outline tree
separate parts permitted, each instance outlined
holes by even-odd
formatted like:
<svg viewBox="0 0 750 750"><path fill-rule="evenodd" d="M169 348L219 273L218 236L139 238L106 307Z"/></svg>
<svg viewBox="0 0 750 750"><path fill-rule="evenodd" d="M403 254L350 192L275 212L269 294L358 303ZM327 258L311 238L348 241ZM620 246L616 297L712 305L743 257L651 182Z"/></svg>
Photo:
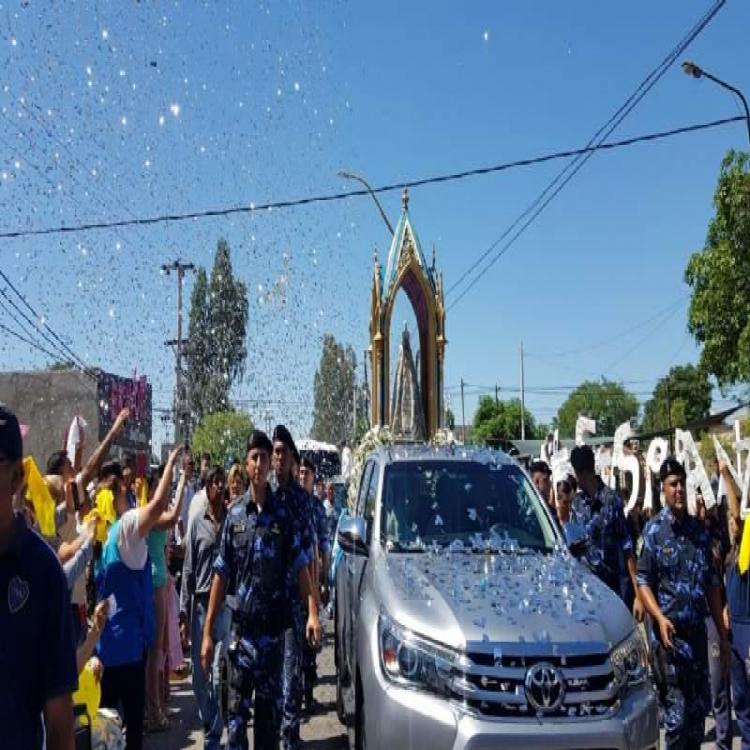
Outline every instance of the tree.
<svg viewBox="0 0 750 750"><path fill-rule="evenodd" d="M575 425L579 415L584 415L597 421L597 436L612 436L619 425L637 415L639 407L636 397L615 382L602 379L601 382L585 381L572 392L560 408L553 424L559 429L561 437L569 438L575 436Z"/></svg>
<svg viewBox="0 0 750 750"><path fill-rule="evenodd" d="M210 414L205 416L194 432L192 443L193 450L198 454L205 452L210 454L212 463L216 463L223 466L232 458L238 458L243 462L248 437L254 428L253 422L246 413L234 411L224 411Z"/></svg>
<svg viewBox="0 0 750 750"><path fill-rule="evenodd" d="M73 361L69 360L60 360L50 363L47 367L47 371L65 371L75 369L78 367Z"/></svg>
<svg viewBox="0 0 750 750"><path fill-rule="evenodd" d="M651 399L645 403L642 430L646 433L653 432L701 420L710 413L712 387L706 372L691 364L683 366L676 366L671 368L668 375L658 381Z"/></svg>
<svg viewBox="0 0 750 750"><path fill-rule="evenodd" d="M188 332L188 344L186 348L187 362L187 386L191 409L196 418L200 419L204 413L204 396L206 389L209 368L205 365L209 361L208 350L209 329L208 316L208 284L205 269L200 267L197 272L196 279L192 290Z"/></svg>
<svg viewBox="0 0 750 750"><path fill-rule="evenodd" d="M344 347L330 333L323 336L323 344L320 363L314 379L314 402L312 438L338 445L344 439L351 441L353 424L353 405L356 365L356 357L351 346Z"/></svg>
<svg viewBox="0 0 750 750"><path fill-rule="evenodd" d="M691 256L685 274L685 281L693 289L688 315L688 329L703 346L701 361L707 372L715 377L721 387L750 380L750 275L748 269L750 262L750 158L748 154L729 151L722 162L714 198L715 215L710 221L704 248Z"/></svg>
<svg viewBox="0 0 750 750"><path fill-rule="evenodd" d="M472 437L475 443L491 445L496 445L503 441L521 439L521 419L522 407L519 399L515 399L496 401L494 397L486 395L481 397L474 416ZM523 410L526 435L531 438L537 438L537 430L534 417L528 410Z"/></svg>
<svg viewBox="0 0 750 750"><path fill-rule="evenodd" d="M449 430L454 431L456 422L455 420L455 416L452 410L448 408L445 413L445 425Z"/></svg>
<svg viewBox="0 0 750 750"><path fill-rule="evenodd" d="M232 384L242 376L246 357L246 329L248 317L248 306L245 283L233 277L229 245L221 238L217 245L212 272L208 284L204 269L200 268L192 294L188 340L188 384L192 409L198 419L214 412L227 410L230 406L229 395Z"/></svg>

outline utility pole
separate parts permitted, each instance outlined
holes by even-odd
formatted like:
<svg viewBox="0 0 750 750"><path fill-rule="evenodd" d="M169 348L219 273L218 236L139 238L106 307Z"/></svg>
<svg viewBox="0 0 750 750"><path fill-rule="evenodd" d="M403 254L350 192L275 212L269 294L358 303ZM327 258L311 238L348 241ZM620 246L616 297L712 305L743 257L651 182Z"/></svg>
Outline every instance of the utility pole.
<svg viewBox="0 0 750 750"><path fill-rule="evenodd" d="M499 406L499 388L497 384L495 386L495 401L496 407Z"/></svg>
<svg viewBox="0 0 750 750"><path fill-rule="evenodd" d="M524 360L523 343L521 340L520 349L520 378L521 408L521 440L525 440L525 395L524 372Z"/></svg>
<svg viewBox="0 0 750 750"><path fill-rule="evenodd" d="M176 362L175 367L175 390L173 406L174 430L175 444L183 443L187 439L189 416L190 412L183 383L183 373L182 358L185 345L188 341L182 337L182 293L184 276L189 271L195 272L195 265L191 263L183 263L179 258L169 264L161 265L162 272L167 275L174 271L177 275L177 335L176 339L166 341L165 345L175 347Z"/></svg>
<svg viewBox="0 0 750 750"><path fill-rule="evenodd" d="M462 442L465 446L466 442L466 428L465 411L464 388L464 381L462 377L461 382L461 394L462 416Z"/></svg>

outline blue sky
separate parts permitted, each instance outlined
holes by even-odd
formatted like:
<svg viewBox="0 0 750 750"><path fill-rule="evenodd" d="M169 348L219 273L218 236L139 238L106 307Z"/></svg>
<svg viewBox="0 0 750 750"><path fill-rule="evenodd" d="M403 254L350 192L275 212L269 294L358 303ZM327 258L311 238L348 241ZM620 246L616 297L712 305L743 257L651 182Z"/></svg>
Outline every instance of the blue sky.
<svg viewBox="0 0 750 750"><path fill-rule="evenodd" d="M377 184L497 163L583 145L710 5L706 2L562 3L283 3L0 3L0 227L28 228L256 203L342 189L337 169L358 171ZM746 130L738 125L594 156L520 240L447 315L446 383L458 415L457 383L501 385L501 395L517 395L520 340L526 348L527 403L539 420L550 421L566 392L532 393L538 386L573 386L583 379L604 376L624 381L644 400L670 365L696 360L697 350L685 327L688 291L681 278L690 253L703 245L719 163L727 148L746 148ZM209 265L218 237L229 240L236 271L249 285L250 311L247 373L234 395L259 420L266 411L304 434L309 426L320 336L329 331L361 353L366 346L373 249L385 253L389 238L372 202L361 198L320 206L150 227L0 242L0 266L86 361L117 373L145 372L153 382L156 406L170 405L174 362L162 342L175 334L175 281L161 276L158 267L176 256ZM427 253L434 242L448 289L475 257L499 236L563 165L557 163L412 190L410 213ZM707 82L690 80L675 65L618 129L617 138L740 114L733 97ZM746 37L750 7L731 0L689 50L690 58L750 93ZM0 348L4 370L43 366L49 359L2 334ZM396 192L382 198L394 224L401 204ZM155 419L155 442L168 434ZM477 401L467 398L467 420Z"/></svg>

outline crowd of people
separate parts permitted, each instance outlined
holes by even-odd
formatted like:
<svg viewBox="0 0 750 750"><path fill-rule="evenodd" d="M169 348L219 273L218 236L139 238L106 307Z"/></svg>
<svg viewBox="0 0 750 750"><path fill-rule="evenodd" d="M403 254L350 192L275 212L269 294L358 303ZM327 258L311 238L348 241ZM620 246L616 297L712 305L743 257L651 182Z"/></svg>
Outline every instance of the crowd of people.
<svg viewBox="0 0 750 750"><path fill-rule="evenodd" d="M699 489L696 493L694 514L688 512L686 467L670 456L663 461L659 475L663 507L653 510L636 507L626 515L621 497L596 473L594 452L586 445L573 448L570 457L571 470L553 484L551 467L540 459L528 467L533 482L568 539L583 529L582 560L627 605L644 628L648 644L650 670L659 701L667 748L698 749L704 738L706 716L712 714L715 721L715 747L719 750L731 750L734 733L732 715L736 716L743 750L750 748L750 580L747 569L738 558L744 522L740 510L740 491L727 464L717 461L711 484L717 502L708 509Z"/></svg>
<svg viewBox="0 0 750 750"><path fill-rule="evenodd" d="M316 656L322 644L321 611L328 603L329 573L337 514L332 484L322 485L311 462L300 456L289 430L279 424L270 436L258 430L248 436L245 457L227 467L212 464L208 455L195 457L186 446L176 446L164 464L141 477L128 453L114 461L108 458L129 416L127 408L118 415L109 433L83 463L84 445L49 456L44 483L55 505L54 535L43 540L28 489L21 430L15 414L0 405L0 592L0 670L14 678L0 681L0 734L6 747L72 750L76 731L91 731L96 748L140 750L145 733L170 731L168 703L171 672L185 675L189 653L193 690L207 748L247 748L250 722L256 748L299 748L301 715L315 713ZM553 483L550 465L540 460L529 465L530 477L568 539L583 531L579 553L587 566L626 603L646 631L651 671L660 704L667 748L700 747L707 713L714 713L717 749L731 748L735 712L743 748L750 748L750 559L740 555L743 524L738 489L728 465L718 462L712 485L718 501L707 506L698 492L693 513L688 512L686 471L675 458L667 458L660 467L661 509L626 513L620 496L597 475L594 452L586 445L572 449L569 471Z"/></svg>
<svg viewBox="0 0 750 750"><path fill-rule="evenodd" d="M90 734L93 748L140 750L145 733L171 730L168 706L170 675L184 676L189 669L206 748L220 748L226 731L229 748L248 748L248 725L252 722L256 748L300 747L300 718L319 709L313 698L317 654L323 642L319 611L328 603L328 571L331 540L337 520L332 487L317 481L315 465L300 456L289 430L279 424L271 437L257 430L248 437L245 461L235 460L227 470L202 454L198 471L195 457L185 445L174 448L164 465L138 477L134 458L126 453L114 461L108 458L129 416L127 408L118 415L108 435L84 463L82 442L73 453L57 451L48 458L44 483L55 505L55 534L43 536L29 495L20 424L13 412L0 405L0 586L8 595L0 610L0 669L15 680L0 680L0 733L3 747L72 750L77 731Z"/></svg>

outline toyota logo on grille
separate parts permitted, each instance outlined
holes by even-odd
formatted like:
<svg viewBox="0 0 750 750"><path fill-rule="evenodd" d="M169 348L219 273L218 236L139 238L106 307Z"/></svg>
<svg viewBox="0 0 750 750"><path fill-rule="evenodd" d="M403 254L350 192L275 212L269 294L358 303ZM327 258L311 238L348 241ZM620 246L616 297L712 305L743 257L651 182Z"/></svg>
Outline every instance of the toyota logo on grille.
<svg viewBox="0 0 750 750"><path fill-rule="evenodd" d="M553 665L545 662L540 662L529 669L526 674L525 681L525 689L527 700L533 709L546 713L550 713L559 709L563 702L565 693L564 681L561 671Z"/></svg>

